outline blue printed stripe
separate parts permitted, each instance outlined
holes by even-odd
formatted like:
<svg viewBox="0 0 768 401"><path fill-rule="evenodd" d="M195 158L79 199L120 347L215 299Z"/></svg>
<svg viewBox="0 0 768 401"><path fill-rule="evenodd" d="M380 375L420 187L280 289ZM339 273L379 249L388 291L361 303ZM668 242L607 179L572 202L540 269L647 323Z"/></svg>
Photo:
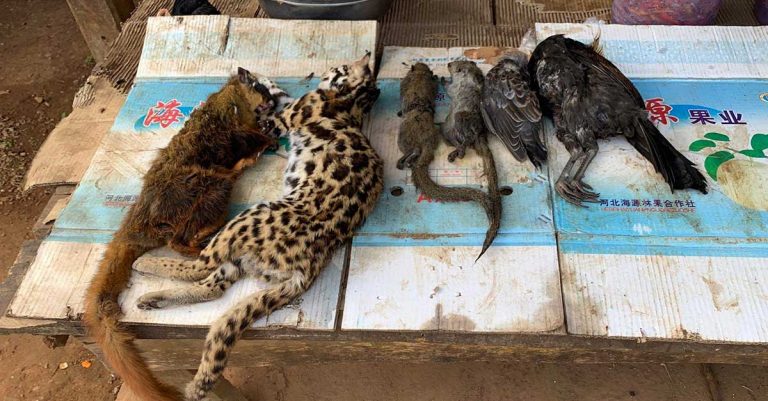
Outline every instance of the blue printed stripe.
<svg viewBox="0 0 768 401"><path fill-rule="evenodd" d="M594 235L560 234L558 240L558 247L560 252L566 254L622 254L672 256L738 257L768 258L768 239L708 238L685 238Z"/></svg>
<svg viewBox="0 0 768 401"><path fill-rule="evenodd" d="M427 247L440 246L444 247L457 246L470 246L481 247L485 238L485 234L471 233L431 235L425 234L411 234L404 231L397 233L372 235L363 233L355 235L353 246L370 247ZM556 246L554 234L546 233L506 234L501 233L495 239L492 246L523 246L527 247L534 246Z"/></svg>

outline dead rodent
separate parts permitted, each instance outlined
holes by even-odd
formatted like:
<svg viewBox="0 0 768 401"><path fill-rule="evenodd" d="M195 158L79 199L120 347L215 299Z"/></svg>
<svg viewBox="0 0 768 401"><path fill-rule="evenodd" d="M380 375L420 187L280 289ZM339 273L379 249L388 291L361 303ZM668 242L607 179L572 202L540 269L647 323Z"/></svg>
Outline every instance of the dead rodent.
<svg viewBox="0 0 768 401"><path fill-rule="evenodd" d="M403 119L401 123L398 138L398 145L403 155L398 161L397 166L400 170L406 167L412 168L412 178L415 186L427 196L433 199L452 202L465 201L476 201L483 207L491 223L479 257L483 255L494 239L498 230L500 215L500 199L498 206L494 204L492 197L478 189L440 186L429 176L429 167L434 158L435 152L440 142L440 133L434 122L435 99L437 92L437 80L428 66L422 63L416 63L401 82L400 92L401 96L401 115Z"/></svg>
<svg viewBox="0 0 768 401"><path fill-rule="evenodd" d="M451 101L448 115L443 126L443 135L447 142L456 148L447 158L452 162L457 158L464 158L466 148L474 148L483 160L484 168L484 175L488 181L488 194L486 211L489 221L489 227L481 254L490 246L499 229L502 210L501 195L498 186L497 173L493 156L488 145L486 129L482 118L481 107L481 95L483 84L483 73L476 64L470 61L453 61L448 64L448 68L451 75L451 82L446 86L447 93Z"/></svg>
<svg viewBox="0 0 768 401"><path fill-rule="evenodd" d="M157 381L133 345L133 335L120 325L119 319L122 314L117 297L127 287L133 262L148 250L165 245L187 254L197 254L207 237L215 232L225 223L230 196L236 179L245 167L255 162L263 150L275 142L259 124L259 117L274 106L274 101L267 88L245 69L239 69L237 76L232 77L219 91L211 95L201 107L194 111L184 126L158 154L144 178L144 183L138 201L132 206L109 244L85 296L85 322L90 335L102 350L108 363L141 399L160 401L181 400L181 393Z"/></svg>
<svg viewBox="0 0 768 401"><path fill-rule="evenodd" d="M399 115L403 118L400 127L398 139L398 145L404 156L398 160L397 169L413 168L415 164L424 163L428 166L434 157L434 151L439 143L439 132L434 122L435 99L437 92L437 80L428 66L422 63L417 63L411 67L410 71L402 81L400 86L401 108Z"/></svg>

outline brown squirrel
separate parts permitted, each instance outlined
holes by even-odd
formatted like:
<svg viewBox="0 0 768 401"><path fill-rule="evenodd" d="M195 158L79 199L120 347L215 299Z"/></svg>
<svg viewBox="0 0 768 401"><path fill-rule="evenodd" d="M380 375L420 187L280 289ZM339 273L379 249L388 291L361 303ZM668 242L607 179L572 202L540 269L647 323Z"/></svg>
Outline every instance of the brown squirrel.
<svg viewBox="0 0 768 401"><path fill-rule="evenodd" d="M165 245L186 254L198 254L206 238L221 228L226 221L228 204L235 181L246 167L254 163L263 151L275 142L259 119L276 104L269 89L245 69L240 68L221 90L211 95L201 107L193 112L183 127L159 153L146 174L139 198L129 211L107 248L98 270L86 293L84 320L90 334L101 349L109 365L140 398L149 401L177 401L183 399L180 392L159 382L151 373L133 343L133 335L124 328L118 320L123 315L117 299L130 280L133 262L148 250Z"/></svg>
<svg viewBox="0 0 768 401"><path fill-rule="evenodd" d="M477 258L481 257L492 243L499 229L501 213L501 202L498 194L496 173L491 153L486 145L477 147L478 152L484 159L485 174L488 178L490 195L478 189L470 188L449 187L438 185L429 175L429 166L435 157L435 153L440 141L440 133L434 122L435 99L437 92L437 79L427 65L420 63L414 64L400 85L401 103L401 110L399 114L403 117L398 136L398 145L404 156L397 161L397 169L412 168L412 179L416 187L432 199L452 202L467 201L474 201L480 204L487 214L490 224L481 252Z"/></svg>

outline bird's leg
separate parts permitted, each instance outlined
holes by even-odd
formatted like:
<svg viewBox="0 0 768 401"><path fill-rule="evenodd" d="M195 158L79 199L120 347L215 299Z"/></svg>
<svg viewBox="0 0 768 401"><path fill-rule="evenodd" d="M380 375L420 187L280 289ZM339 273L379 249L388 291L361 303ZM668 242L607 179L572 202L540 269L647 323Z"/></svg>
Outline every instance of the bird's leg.
<svg viewBox="0 0 768 401"><path fill-rule="evenodd" d="M573 185L574 170L573 170L575 163L580 162L586 155L582 146L579 140L579 135L567 129L565 122L562 118L560 110L555 110L553 117L556 129L555 135L560 142L564 145L570 156L555 184L555 188L562 198L574 205L584 207L582 204L585 194L583 190Z"/></svg>
<svg viewBox="0 0 768 401"><path fill-rule="evenodd" d="M556 136L563 144L569 153L570 157L563 169L555 184L555 189L566 201L577 206L582 206L583 193L572 185L573 170L575 163L579 162L585 155L584 150L578 141L577 136L570 132L564 125L559 113L555 113L554 118L556 129Z"/></svg>
<svg viewBox="0 0 768 401"><path fill-rule="evenodd" d="M583 154L580 164L575 173L571 178L570 184L581 192L582 192L584 196L583 200L589 202L598 202L599 194L592 191L592 187L582 181L583 178L588 167L598 152L598 144L593 140L586 143L586 149Z"/></svg>
<svg viewBox="0 0 768 401"><path fill-rule="evenodd" d="M583 153L580 147L573 147L575 148L569 149L570 157L563 169L555 184L556 191L567 201L577 206L582 206L580 194L572 187L570 183L572 179L572 170L575 163L578 159L582 158Z"/></svg>

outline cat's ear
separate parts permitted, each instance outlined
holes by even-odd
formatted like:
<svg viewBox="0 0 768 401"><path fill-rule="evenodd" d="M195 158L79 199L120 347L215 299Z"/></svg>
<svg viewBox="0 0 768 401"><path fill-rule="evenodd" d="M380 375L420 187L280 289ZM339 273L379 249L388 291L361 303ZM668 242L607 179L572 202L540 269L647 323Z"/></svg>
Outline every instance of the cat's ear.
<svg viewBox="0 0 768 401"><path fill-rule="evenodd" d="M238 67L238 71L237 74L240 82L247 85L252 83L253 80L251 75L249 71L241 67Z"/></svg>
<svg viewBox="0 0 768 401"><path fill-rule="evenodd" d="M355 67L356 66L366 66L369 64L370 60L371 52L367 51L365 55L360 59L354 62Z"/></svg>

